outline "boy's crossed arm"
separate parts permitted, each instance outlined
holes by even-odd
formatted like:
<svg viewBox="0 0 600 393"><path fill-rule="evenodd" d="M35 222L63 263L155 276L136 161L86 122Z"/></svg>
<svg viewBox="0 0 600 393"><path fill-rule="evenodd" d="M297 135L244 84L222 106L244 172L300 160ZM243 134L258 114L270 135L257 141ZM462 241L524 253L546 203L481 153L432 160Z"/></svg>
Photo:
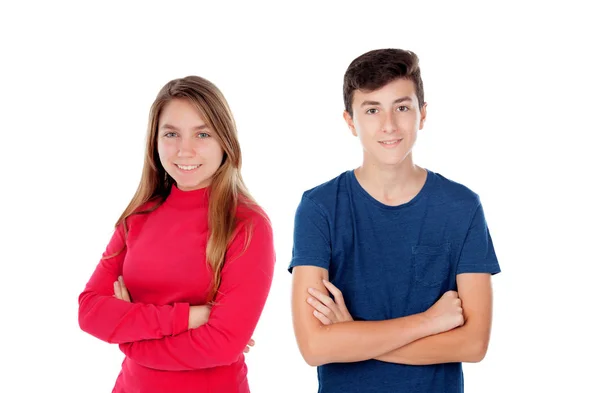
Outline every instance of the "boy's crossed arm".
<svg viewBox="0 0 600 393"><path fill-rule="evenodd" d="M321 268L303 267L294 280L294 323L297 339L305 360L310 364L323 364L332 362L357 361L371 359L400 364L421 365L456 362L480 362L484 357L489 343L492 315L492 291L490 273L466 273L457 275L458 296L452 291L446 292L439 301L424 313L387 321L369 322L354 322L345 305L342 293L328 281L318 283L314 276L319 274L327 279L327 271ZM312 320L298 321L297 313L307 314L300 304L303 300L308 305ZM464 317L464 323L457 323L459 309ZM399 344L383 353L378 352L395 344ZM335 329L337 324L346 326L345 330ZM310 346L318 344L322 346L316 349ZM327 289L333 296L332 300L327 294ZM314 280L312 286L308 280Z"/></svg>
<svg viewBox="0 0 600 393"><path fill-rule="evenodd" d="M345 309L346 317L342 317L340 306L344 309L342 296L339 292L335 302L325 300L327 289L323 280L328 281L328 273L326 269L314 266L296 266L293 270L292 308L295 336L301 353L307 363L314 366L330 363L355 362L376 358L380 360L396 362L390 358L398 356L393 351L426 337L449 331L463 324L463 312L460 300L455 292L448 292L426 312L405 317L382 321L353 321ZM322 323L314 312L320 304L331 311L336 311L340 317L328 324ZM312 292L324 302L308 302L309 298L316 298L308 293L310 287L318 291L324 296ZM335 295L336 287L332 287Z"/></svg>

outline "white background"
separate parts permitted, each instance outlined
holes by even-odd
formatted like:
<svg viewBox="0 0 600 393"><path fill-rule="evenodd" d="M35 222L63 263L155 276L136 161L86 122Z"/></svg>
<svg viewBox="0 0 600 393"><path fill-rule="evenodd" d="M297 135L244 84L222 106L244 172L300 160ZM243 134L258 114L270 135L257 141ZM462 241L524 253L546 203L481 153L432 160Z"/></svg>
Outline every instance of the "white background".
<svg viewBox="0 0 600 393"><path fill-rule="evenodd" d="M278 258L272 291L255 335L257 344L247 358L252 392L316 392L316 370L304 364L298 352L291 325L289 264L295 208L303 191L360 164L360 145L343 124L342 78L347 65L358 55L375 48L396 47L413 50L420 56L429 116L415 149L415 162L469 187L481 197L503 272L494 278L495 300L492 337L487 357L479 364L465 364L466 392L600 392L597 375L599 346L597 316L599 210L597 137L599 76L597 16L585 2L426 2L338 2L315 1L266 3L188 2L39 2L3 3L0 7L0 85L1 235L0 392L110 392L123 359L119 350L80 331L77 321L77 299L109 239L113 225L132 196L140 177L148 110L158 90L170 79L195 74L211 79L226 95L237 121L244 160L243 175L252 192L272 218Z"/></svg>

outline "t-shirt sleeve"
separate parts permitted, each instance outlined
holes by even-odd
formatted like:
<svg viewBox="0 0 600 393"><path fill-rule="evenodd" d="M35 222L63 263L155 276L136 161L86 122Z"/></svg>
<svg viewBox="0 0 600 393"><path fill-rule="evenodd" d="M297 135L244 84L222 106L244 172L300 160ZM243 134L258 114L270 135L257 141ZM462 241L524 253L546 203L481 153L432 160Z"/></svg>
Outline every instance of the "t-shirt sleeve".
<svg viewBox="0 0 600 393"><path fill-rule="evenodd" d="M316 202L304 194L297 208L295 216L294 227L292 257L288 270L291 273L294 267L298 266L307 265L321 267L329 270L331 255L331 244L330 227L324 211Z"/></svg>
<svg viewBox="0 0 600 393"><path fill-rule="evenodd" d="M456 274L467 273L489 273L493 275L501 271L497 258L482 206L478 198L474 214L469 227L459 258Z"/></svg>

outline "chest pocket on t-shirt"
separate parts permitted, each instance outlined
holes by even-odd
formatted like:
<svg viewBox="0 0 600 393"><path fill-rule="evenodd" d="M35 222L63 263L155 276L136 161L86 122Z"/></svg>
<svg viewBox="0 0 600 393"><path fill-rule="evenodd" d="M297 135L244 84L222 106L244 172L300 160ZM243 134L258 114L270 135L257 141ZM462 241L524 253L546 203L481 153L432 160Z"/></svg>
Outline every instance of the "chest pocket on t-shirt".
<svg viewBox="0 0 600 393"><path fill-rule="evenodd" d="M450 267L450 243L435 245L416 245L412 247L412 257L415 274L415 278L418 284L429 287L435 287L440 285L448 278Z"/></svg>

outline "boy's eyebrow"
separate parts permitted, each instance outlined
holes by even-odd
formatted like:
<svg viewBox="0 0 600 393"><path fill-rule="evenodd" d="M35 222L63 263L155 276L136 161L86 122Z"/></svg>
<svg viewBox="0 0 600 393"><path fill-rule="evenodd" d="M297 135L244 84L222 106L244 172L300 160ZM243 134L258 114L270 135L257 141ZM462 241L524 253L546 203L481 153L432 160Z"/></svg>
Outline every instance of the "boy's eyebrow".
<svg viewBox="0 0 600 393"><path fill-rule="evenodd" d="M409 101L412 102L412 98L408 96L404 96L404 97L399 98L394 101L393 104L397 104L405 101ZM381 105L381 103L376 101L364 101L361 105L361 107L369 105L375 105L373 106Z"/></svg>

